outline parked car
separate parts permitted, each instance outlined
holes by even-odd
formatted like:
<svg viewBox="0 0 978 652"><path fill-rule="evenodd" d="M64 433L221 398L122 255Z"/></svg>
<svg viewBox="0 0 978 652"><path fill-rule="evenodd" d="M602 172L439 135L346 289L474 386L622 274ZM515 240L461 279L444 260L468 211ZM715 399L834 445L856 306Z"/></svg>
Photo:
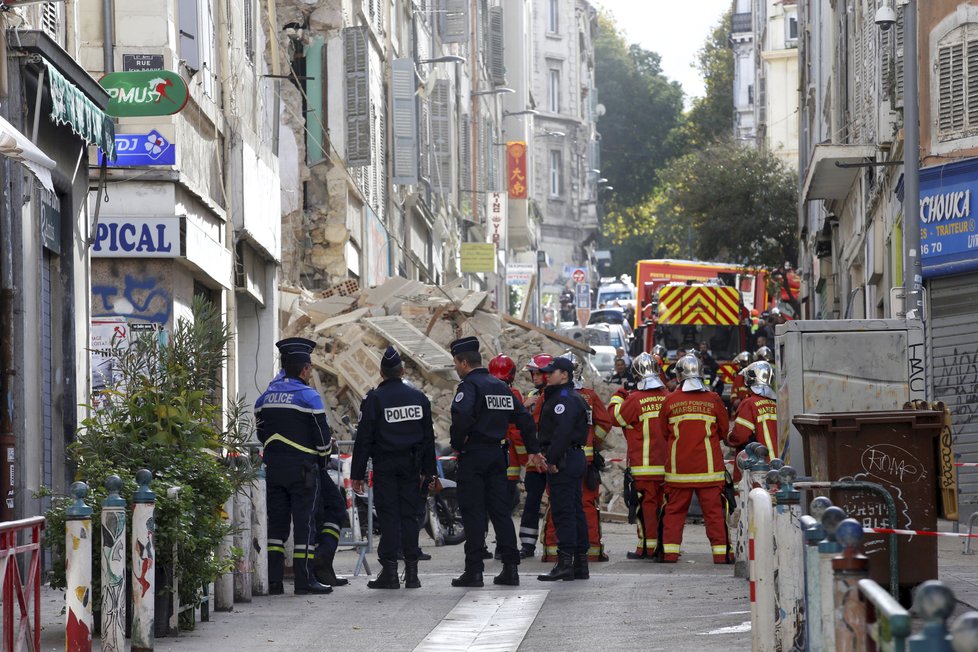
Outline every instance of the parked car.
<svg viewBox="0 0 978 652"><path fill-rule="evenodd" d="M616 355L615 347L601 344L590 347L596 352L590 355L590 361L601 377L604 377L612 373L614 369L614 362Z"/></svg>
<svg viewBox="0 0 978 652"><path fill-rule="evenodd" d="M621 348L628 351L629 337L621 324L602 323L587 325L586 330L588 338L588 343L593 347L596 345L609 346L613 348Z"/></svg>
<svg viewBox="0 0 978 652"><path fill-rule="evenodd" d="M627 335L631 335L632 329L623 310L618 308L607 308L603 309L592 310L588 319L588 325L597 324L614 324L622 326Z"/></svg>

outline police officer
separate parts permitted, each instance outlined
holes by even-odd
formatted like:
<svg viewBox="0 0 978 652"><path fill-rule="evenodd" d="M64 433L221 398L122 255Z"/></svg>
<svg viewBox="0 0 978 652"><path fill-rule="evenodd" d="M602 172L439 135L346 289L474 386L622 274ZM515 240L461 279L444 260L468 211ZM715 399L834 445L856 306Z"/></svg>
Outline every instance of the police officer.
<svg viewBox="0 0 978 652"><path fill-rule="evenodd" d="M296 594L323 594L331 592L331 587L319 583L313 573L322 485L322 474L331 437L323 403L318 393L307 385L312 373L311 354L316 342L302 338L288 338L275 343L280 352L283 374L275 378L256 402L255 413L258 438L264 446L263 460L266 466L266 488L268 512L268 540L269 594L283 594L284 544L289 535L291 519L294 545L293 564Z"/></svg>
<svg viewBox="0 0 978 652"><path fill-rule="evenodd" d="M351 478L354 491L362 494L368 458L372 458L375 501L381 536L377 554L383 570L376 579L368 582L368 587L375 589L399 589L397 554L402 553L405 563L405 588L421 588L418 573L419 548L417 515L422 501L422 485L431 482L436 470L433 427L430 402L423 393L403 382L402 378L404 369L400 355L393 347L387 347L381 362L382 383L366 395L361 404L361 414L353 451Z"/></svg>
<svg viewBox="0 0 978 652"><path fill-rule="evenodd" d="M461 378L452 406L451 445L458 453L458 496L466 534L465 547L465 569L461 576L452 580L452 585L458 587L483 587L483 549L487 515L492 522L503 563L503 571L494 578L494 584L519 586L518 568L520 556L516 546L516 535L511 515L511 507L507 477L508 450L506 437L509 424L514 422L518 426L531 461L537 464L542 461L536 437L536 427L530 414L515 398L509 387L502 381L490 375L482 365L478 339L473 336L452 341L451 348L456 370Z"/></svg>
<svg viewBox="0 0 978 652"><path fill-rule="evenodd" d="M538 580L545 581L588 579L588 528L582 504L582 485L586 464L583 447L587 441L589 428L588 405L573 387L573 362L567 358L558 357L540 371L548 374L548 385L544 391L544 402L540 422L540 442L548 463L548 486L557 537L557 562L548 574L538 575Z"/></svg>

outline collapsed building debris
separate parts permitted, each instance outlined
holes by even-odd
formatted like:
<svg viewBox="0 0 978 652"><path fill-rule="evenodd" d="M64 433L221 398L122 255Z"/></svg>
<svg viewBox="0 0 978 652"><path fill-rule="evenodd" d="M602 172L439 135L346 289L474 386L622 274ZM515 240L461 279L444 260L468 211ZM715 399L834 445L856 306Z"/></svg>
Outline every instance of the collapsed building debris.
<svg viewBox="0 0 978 652"><path fill-rule="evenodd" d="M479 337L485 362L498 353L506 353L521 370L532 356L542 352L557 356L571 350L584 364L584 383L598 392L605 404L618 386L605 383L588 361L588 346L495 310L489 293L462 288L459 281L436 287L396 276L379 286L363 290L352 280L318 293L292 287L280 287L280 314L283 336L301 336L315 340L318 345L313 355L314 383L330 410L333 430L342 434L341 418L346 414L356 423L360 402L369 390L380 382L380 360L386 346L395 345L405 360L405 379L423 391L431 400L435 433L439 444L447 446L451 416L450 409L458 379L447 345L454 339L467 336ZM610 464L603 476L602 506L611 501L615 511L624 511L619 502L623 484L620 464ZM625 444L617 428L606 441L605 457L624 458ZM515 385L524 394L531 389L528 373L518 373Z"/></svg>

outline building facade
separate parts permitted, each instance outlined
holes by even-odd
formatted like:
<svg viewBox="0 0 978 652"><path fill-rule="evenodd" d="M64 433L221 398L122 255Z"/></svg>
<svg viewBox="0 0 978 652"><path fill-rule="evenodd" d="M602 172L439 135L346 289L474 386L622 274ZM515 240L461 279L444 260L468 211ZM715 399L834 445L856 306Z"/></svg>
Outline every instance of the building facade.
<svg viewBox="0 0 978 652"><path fill-rule="evenodd" d="M761 145L793 169L798 168L798 101L798 35L799 37L797 0L755 0L753 10L755 71L754 90L756 97L753 102L755 135Z"/></svg>
<svg viewBox="0 0 978 652"><path fill-rule="evenodd" d="M755 124L756 57L754 43L753 0L736 0L733 9L731 28L730 43L734 59L734 138L739 142L746 145L757 145Z"/></svg>

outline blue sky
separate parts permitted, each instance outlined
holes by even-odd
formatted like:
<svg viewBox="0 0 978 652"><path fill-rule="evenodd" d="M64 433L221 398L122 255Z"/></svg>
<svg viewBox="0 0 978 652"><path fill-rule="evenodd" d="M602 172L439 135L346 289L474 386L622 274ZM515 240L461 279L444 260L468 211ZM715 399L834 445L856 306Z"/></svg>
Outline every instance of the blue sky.
<svg viewBox="0 0 978 652"><path fill-rule="evenodd" d="M704 95L704 86L698 72L692 66L697 53L712 29L726 10L731 6L731 0L698 0L694 3L674 0L591 0L596 7L607 9L614 15L619 26L623 27L629 42L638 44L661 55L664 72L669 78L680 82L688 97L700 97Z"/></svg>

